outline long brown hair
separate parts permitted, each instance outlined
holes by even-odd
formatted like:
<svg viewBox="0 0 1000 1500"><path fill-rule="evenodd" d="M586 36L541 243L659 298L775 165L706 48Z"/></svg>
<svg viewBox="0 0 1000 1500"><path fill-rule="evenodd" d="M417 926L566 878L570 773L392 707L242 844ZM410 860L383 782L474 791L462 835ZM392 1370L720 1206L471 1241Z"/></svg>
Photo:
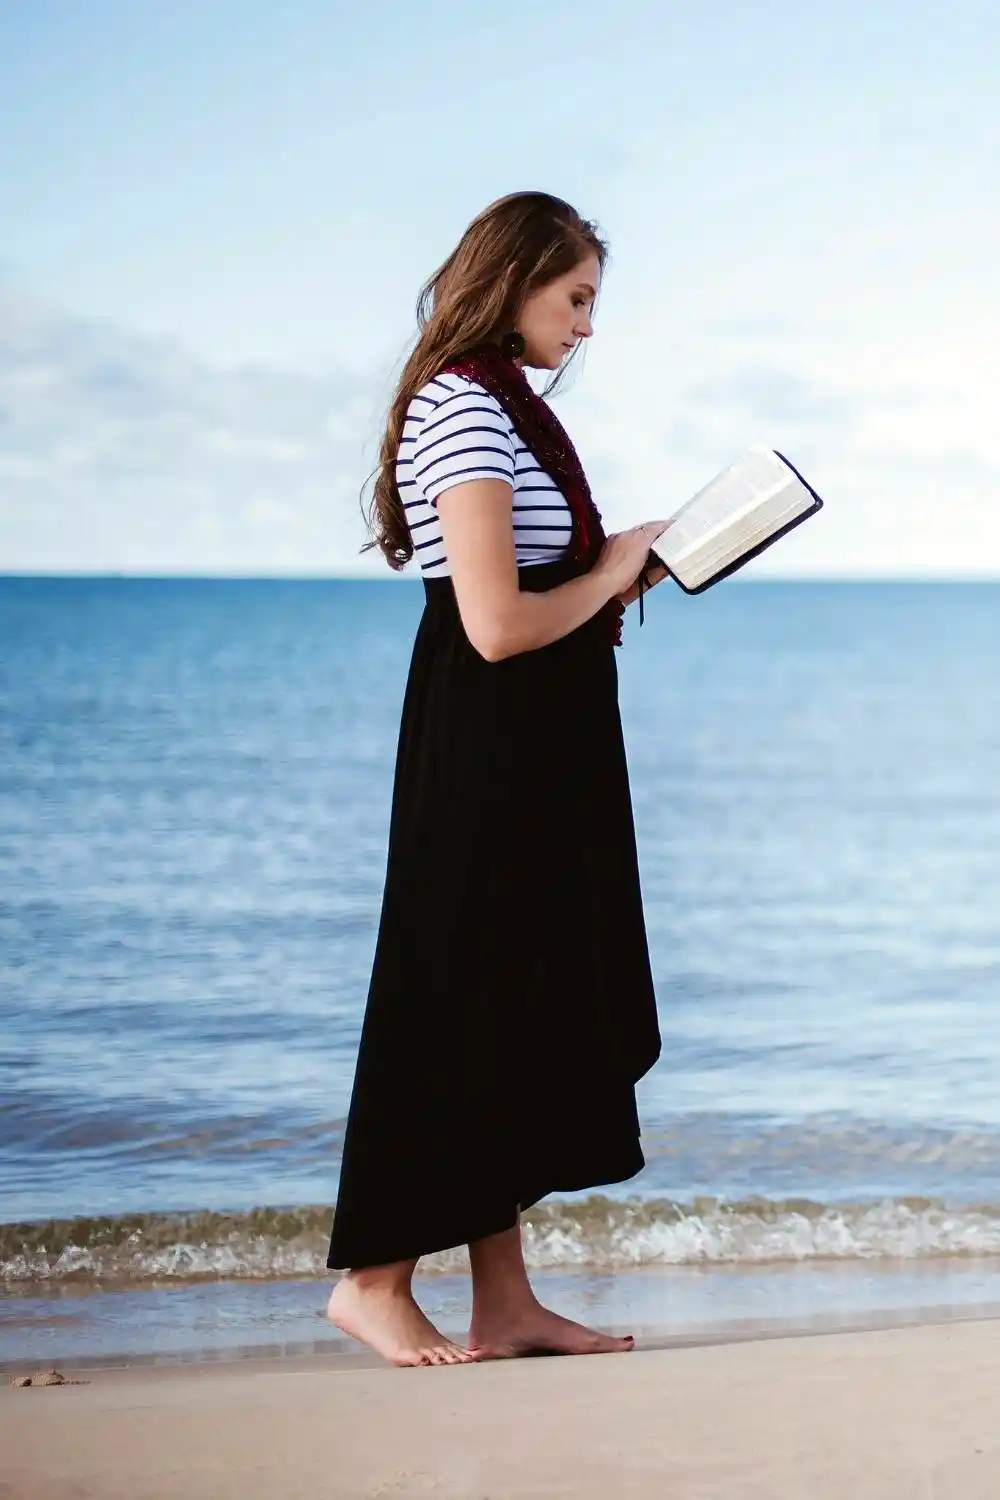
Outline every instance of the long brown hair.
<svg viewBox="0 0 1000 1500"><path fill-rule="evenodd" d="M370 507L362 503L371 539L360 550L379 548L392 569L399 570L413 557L413 547L395 477L396 459L408 407L414 394L459 354L484 341L495 340L513 328L520 308L531 293L571 270L589 253L595 253L603 272L609 248L594 224L585 220L566 202L543 192L519 192L497 199L471 222L454 251L422 287L417 304L418 339L406 363L388 411L379 454L374 485ZM564 362L544 390L547 396L558 386L569 361Z"/></svg>

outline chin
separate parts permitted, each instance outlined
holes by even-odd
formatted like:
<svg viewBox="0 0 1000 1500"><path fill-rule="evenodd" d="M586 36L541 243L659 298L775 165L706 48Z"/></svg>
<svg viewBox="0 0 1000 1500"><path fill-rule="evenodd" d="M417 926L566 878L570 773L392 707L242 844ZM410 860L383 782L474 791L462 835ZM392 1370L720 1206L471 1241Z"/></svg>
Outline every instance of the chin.
<svg viewBox="0 0 1000 1500"><path fill-rule="evenodd" d="M526 367L536 369L554 370L558 368L568 353L560 347L559 352L548 355L544 355L536 351L528 350L523 359L523 363Z"/></svg>

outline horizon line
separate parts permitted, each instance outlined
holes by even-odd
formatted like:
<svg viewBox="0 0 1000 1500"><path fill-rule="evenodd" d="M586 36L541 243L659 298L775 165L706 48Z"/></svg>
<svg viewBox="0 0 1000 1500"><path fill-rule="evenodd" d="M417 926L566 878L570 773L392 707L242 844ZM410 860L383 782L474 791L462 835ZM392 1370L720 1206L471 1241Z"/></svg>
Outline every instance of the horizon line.
<svg viewBox="0 0 1000 1500"><path fill-rule="evenodd" d="M420 574L408 570L371 572L366 570L316 571L210 571L190 569L175 569L160 571L109 568L93 569L0 569L0 581L11 579L55 580L59 579L197 581L265 581L415 583L422 581ZM777 583L919 583L942 582L967 583L1000 583L1000 570L991 572L956 571L952 572L883 572L779 573L735 574L722 581L744 584Z"/></svg>

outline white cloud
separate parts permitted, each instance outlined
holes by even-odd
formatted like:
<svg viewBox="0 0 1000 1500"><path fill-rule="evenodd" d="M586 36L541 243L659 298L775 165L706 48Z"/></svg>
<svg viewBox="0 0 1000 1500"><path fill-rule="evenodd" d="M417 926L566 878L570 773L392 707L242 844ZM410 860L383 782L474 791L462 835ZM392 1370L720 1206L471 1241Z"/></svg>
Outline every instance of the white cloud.
<svg viewBox="0 0 1000 1500"><path fill-rule="evenodd" d="M375 399L351 376L310 377L261 367L221 370L193 357L175 343L131 334L106 321L83 320L8 287L0 289L0 567L8 570L329 571L357 568L364 534L357 494L365 469L360 434L370 428ZM385 568L369 554L369 566Z"/></svg>
<svg viewBox="0 0 1000 1500"><path fill-rule="evenodd" d="M790 294L789 283L769 261L722 260L709 285L692 277L690 297L664 302L655 295L662 268L627 264L613 270L585 367L557 406L579 446L608 529L648 516L667 514L749 442L771 442L795 462L828 501L824 513L751 566L758 574L1000 574L1000 466L995 449L994 392L1000 388L1000 357L977 314L975 281L962 304L954 275L921 301L920 277L866 273L836 240L817 256L826 294ZM0 569L249 572L389 572L377 554L358 552L365 536L358 501L391 385L385 374L306 375L259 365L226 370L190 354L177 342L136 335L107 321L79 319L39 300L0 286Z"/></svg>

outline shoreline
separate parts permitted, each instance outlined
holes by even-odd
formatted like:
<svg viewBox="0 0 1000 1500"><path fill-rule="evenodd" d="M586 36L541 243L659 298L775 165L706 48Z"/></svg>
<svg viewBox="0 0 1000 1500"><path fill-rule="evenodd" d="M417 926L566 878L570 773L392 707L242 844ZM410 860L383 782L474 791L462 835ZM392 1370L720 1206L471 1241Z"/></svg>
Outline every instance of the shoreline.
<svg viewBox="0 0 1000 1500"><path fill-rule="evenodd" d="M609 1272L580 1267L532 1272L540 1299L565 1316L596 1326L663 1340L715 1339L744 1331L852 1329L910 1326L921 1321L995 1317L1000 1309L1000 1258L992 1257L826 1263L631 1267ZM349 1352L351 1346L333 1331L324 1318L330 1275L289 1280L180 1280L98 1287L82 1284L0 1285L0 1371L20 1371L24 1365L67 1367L191 1363ZM470 1312L470 1284L467 1275L417 1277L417 1297L429 1317L445 1334L465 1336Z"/></svg>
<svg viewBox="0 0 1000 1500"><path fill-rule="evenodd" d="M889 1310L865 1315L817 1314L809 1317L730 1319L711 1324L693 1324L678 1332L662 1326L629 1330L624 1325L601 1323L602 1330L617 1336L634 1330L637 1352L659 1352L763 1342L855 1335L958 1325L1000 1323L1000 1302L966 1307L954 1304L930 1304L915 1309ZM327 1337L302 1344L256 1344L220 1349L196 1349L184 1352L70 1356L56 1361L55 1368L74 1377L123 1374L144 1379L172 1373L180 1377L201 1372L253 1373L279 1368L284 1371L337 1370L346 1372L364 1368L389 1368L381 1357L332 1330ZM0 1375L4 1380L48 1366L23 1357L0 1359Z"/></svg>
<svg viewBox="0 0 1000 1500"><path fill-rule="evenodd" d="M639 1347L630 1355L517 1360L432 1370L396 1370L365 1356L290 1358L94 1370L86 1383L40 1390L0 1389L0 1435L5 1493L38 1500L218 1500L237 1494L241 1500L431 1496L436 1500L490 1500L571 1495L586 1500L794 1500L842 1500L851 1493L882 1500L992 1500L1000 1491L1000 1444L995 1421L1000 1349L996 1319L961 1318L902 1327L738 1335Z"/></svg>

